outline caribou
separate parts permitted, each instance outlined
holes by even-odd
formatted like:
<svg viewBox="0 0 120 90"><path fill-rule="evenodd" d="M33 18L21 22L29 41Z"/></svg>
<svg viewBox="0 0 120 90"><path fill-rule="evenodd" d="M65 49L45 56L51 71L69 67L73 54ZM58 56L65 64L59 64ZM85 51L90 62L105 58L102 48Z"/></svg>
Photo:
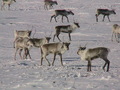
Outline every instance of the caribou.
<svg viewBox="0 0 120 90"><path fill-rule="evenodd" d="M77 52L78 56L79 54L81 58L81 60L85 60L88 61L87 70L87 71L91 71L91 61L95 59L100 58L104 60L105 62L104 67L103 65L103 69L104 71L107 64L107 73L109 70L110 62L107 58L108 54L110 50L111 49L109 49L105 47L98 47L94 48L86 49L86 46L82 47L80 46Z"/></svg>
<svg viewBox="0 0 120 90"><path fill-rule="evenodd" d="M116 14L115 10L103 9L97 9L97 14L95 14L96 18L96 22L98 22L98 17L101 13L103 16L103 20L101 21L104 21L105 16L107 16L110 23L110 20L109 15L114 14Z"/></svg>
<svg viewBox="0 0 120 90"><path fill-rule="evenodd" d="M62 43L58 42L59 43L53 43L45 44L42 46L41 47L41 66L44 58L48 63L48 64L50 67L50 63L46 57L46 56L50 54L54 54L53 62L52 63L52 67L54 64L54 62L57 54L58 55L60 56L61 64L63 66L62 58L62 54L64 54L68 49L69 51L69 48L70 42L60 42Z"/></svg>
<svg viewBox="0 0 120 90"><path fill-rule="evenodd" d="M14 2L16 2L16 0L2 0L1 10L3 10L5 4L9 5L8 6L8 10L10 10L10 5Z"/></svg>
<svg viewBox="0 0 120 90"><path fill-rule="evenodd" d="M49 6L49 9L54 7L52 6L54 5L58 5L57 1L47 0L45 0L44 3L44 9L47 9L47 11Z"/></svg>
<svg viewBox="0 0 120 90"><path fill-rule="evenodd" d="M62 16L62 23L63 21L63 17L66 17L67 18L67 22L69 22L68 15L74 15L74 14L71 10L67 10L63 9L64 10L55 10L55 14L51 16L50 22L51 22L53 17L57 23L56 17L60 15Z"/></svg>
<svg viewBox="0 0 120 90"><path fill-rule="evenodd" d="M113 35L114 35L117 42L119 42L118 35L120 35L120 26L118 24L114 24L112 28L113 28L112 31L112 36L111 40L113 41Z"/></svg>
<svg viewBox="0 0 120 90"><path fill-rule="evenodd" d="M80 27L79 24L80 23L75 22L71 25L64 25L56 26L55 29L56 31L54 35L53 40L54 41L56 35L58 39L60 41L61 41L59 37L59 36L61 32L66 33L68 33L70 42L71 40L71 35L70 34L74 31L76 31L74 30Z"/></svg>
<svg viewBox="0 0 120 90"><path fill-rule="evenodd" d="M30 48L34 46L34 42L28 38L27 37L25 38L19 37L21 38L18 38L15 42L15 51L14 60L16 60L16 55L19 50L19 54L21 59L26 58L26 56L24 55L29 54L29 58L31 59L30 53L28 52ZM24 50L24 54L23 58L22 58L21 54L22 50Z"/></svg>

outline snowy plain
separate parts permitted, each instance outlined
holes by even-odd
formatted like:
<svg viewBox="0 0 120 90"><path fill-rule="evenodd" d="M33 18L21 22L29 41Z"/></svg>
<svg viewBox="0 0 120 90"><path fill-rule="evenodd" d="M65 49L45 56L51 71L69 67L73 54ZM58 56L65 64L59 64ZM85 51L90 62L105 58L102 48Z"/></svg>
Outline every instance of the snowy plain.
<svg viewBox="0 0 120 90"><path fill-rule="evenodd" d="M7 10L7 7L5 7L5 10L0 11L0 90L120 90L120 44L115 41L111 42L112 28L112 24L120 24L120 0L57 0L59 4L53 7L55 8L48 10L44 10L44 4L43 0L15 0L18 2L11 4L11 10ZM14 30L33 30L32 36L36 29L34 37L38 38L42 38L50 35L50 33L55 31L54 27L57 25L67 25L73 23L73 19L80 23L80 28L75 31L72 35L72 40L70 46L70 50L63 54L63 60L64 68L60 63L59 57L57 57L55 62L55 66L47 66L46 60L41 67L40 64L40 52L38 48L32 48L30 51L33 60L28 59L26 60L21 60L17 54L17 59L16 61L13 59L15 50L13 47L14 34ZM77 52L79 45L84 46L87 42L87 48L92 48L102 46L106 47L110 49L110 54L109 52L108 58L110 61L110 71L105 73L102 69L103 64L104 66L104 61L100 59L95 59L97 60L92 61L92 72L87 72L87 61L81 61L79 55L78 57ZM68 9L72 10L75 14L74 16L69 16L70 23L66 22L66 19L64 19L64 23L61 23L61 17L57 17L58 21L57 23L53 20L50 24L50 16L54 14L54 9ZM97 8L115 9L117 15L110 15L111 22L108 21L106 17L105 22L102 22L102 16L99 16L99 22L95 22L95 14ZM68 40L68 35L62 33L60 36L61 39ZM51 63L54 56L52 54L47 57ZM0 0L0 4L3 2ZM51 36L53 37L54 32ZM56 38L56 42L58 42L57 40Z"/></svg>

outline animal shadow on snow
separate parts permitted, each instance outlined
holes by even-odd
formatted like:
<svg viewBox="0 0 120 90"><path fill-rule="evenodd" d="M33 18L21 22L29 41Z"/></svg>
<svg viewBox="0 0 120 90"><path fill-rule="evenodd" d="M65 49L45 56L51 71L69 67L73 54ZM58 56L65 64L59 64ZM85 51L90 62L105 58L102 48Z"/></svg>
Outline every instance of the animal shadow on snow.
<svg viewBox="0 0 120 90"><path fill-rule="evenodd" d="M28 66L28 65L26 62L22 62L17 65Z"/></svg>
<svg viewBox="0 0 120 90"><path fill-rule="evenodd" d="M69 61L67 62L72 61L78 61L79 59L79 57L66 57L68 58L63 58L63 61Z"/></svg>

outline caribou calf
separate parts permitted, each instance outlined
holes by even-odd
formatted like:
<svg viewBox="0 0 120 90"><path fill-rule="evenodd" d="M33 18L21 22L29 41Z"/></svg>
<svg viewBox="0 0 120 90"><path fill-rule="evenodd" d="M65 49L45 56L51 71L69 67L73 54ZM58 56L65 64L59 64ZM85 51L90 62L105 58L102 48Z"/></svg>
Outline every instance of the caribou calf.
<svg viewBox="0 0 120 90"><path fill-rule="evenodd" d="M46 57L48 55L51 53L52 54L54 54L54 56L53 60L52 65L54 65L54 62L57 54L58 55L60 56L61 64L63 66L62 58L62 54L66 52L68 49L69 51L69 47L70 43L66 42L61 42L63 43L58 42L60 43L53 43L45 44L40 48L42 49L41 52L41 66L44 58L48 63L48 64L50 67L50 63Z"/></svg>
<svg viewBox="0 0 120 90"><path fill-rule="evenodd" d="M70 42L71 40L71 35L70 34L76 29L80 27L79 24L80 23L75 23L75 22L71 25L65 25L57 26L55 27L56 33L54 34L53 41L54 41L56 35L58 39L60 41L61 41L59 37L59 35L61 32L66 33L68 33Z"/></svg>
<svg viewBox="0 0 120 90"><path fill-rule="evenodd" d="M44 9L47 9L47 11L49 6L49 9L54 7L52 6L54 5L58 5L57 1L47 0L44 1L45 5L44 3Z"/></svg>
<svg viewBox="0 0 120 90"><path fill-rule="evenodd" d="M107 16L110 23L109 15L113 14L117 14L116 13L114 10L104 9L97 9L97 14L95 15L96 17L96 22L98 22L98 17L101 13L103 16L103 20L101 21L104 21L105 16Z"/></svg>
<svg viewBox="0 0 120 90"><path fill-rule="evenodd" d="M16 0L2 0L1 10L3 10L5 4L9 5L8 6L8 10L10 10L10 5L11 5L13 1L16 2Z"/></svg>
<svg viewBox="0 0 120 90"><path fill-rule="evenodd" d="M80 55L81 59L81 60L85 60L88 61L87 70L87 71L91 71L91 61L95 59L100 58L104 60L105 62L104 67L103 65L103 69L104 71L107 64L107 73L109 70L110 62L107 58L108 54L110 50L108 48L102 47L98 47L90 49L86 49L86 47L79 47L79 51L78 49L77 54Z"/></svg>
<svg viewBox="0 0 120 90"><path fill-rule="evenodd" d="M117 42L119 42L118 35L120 35L120 25L116 24L114 24L112 28L113 28L112 31L112 36L111 40L113 41L113 35L114 35Z"/></svg>
<svg viewBox="0 0 120 90"><path fill-rule="evenodd" d="M69 22L68 15L74 15L74 14L71 10L67 10L63 9L64 10L55 10L55 14L51 16L50 22L51 22L53 17L57 23L56 17L60 15L62 16L62 23L63 21L63 17L66 17L68 22Z"/></svg>

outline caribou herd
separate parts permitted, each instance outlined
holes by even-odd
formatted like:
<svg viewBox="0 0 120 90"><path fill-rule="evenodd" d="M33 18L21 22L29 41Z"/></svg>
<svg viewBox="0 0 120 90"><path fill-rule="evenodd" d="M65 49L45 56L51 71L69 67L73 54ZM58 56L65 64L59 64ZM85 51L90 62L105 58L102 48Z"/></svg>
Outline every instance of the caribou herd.
<svg viewBox="0 0 120 90"><path fill-rule="evenodd" d="M53 54L53 56L52 67L54 64L54 62L56 58L56 55L59 55L60 57L61 65L63 66L62 58L62 54L63 54L70 49L70 47L69 49L72 40L71 37L71 32L72 34L75 30L80 28L80 26L78 22L74 21L74 23L72 24L65 25L61 25L55 26L55 33L53 36L53 42L50 42L50 41L52 37L36 38L31 38L32 30L16 30L14 31L14 35L15 37L13 42L13 46L15 49L14 61L15 59L16 61L16 55L18 51L21 59L27 59L28 55L30 59L32 58L30 54L30 51L32 47L34 47L39 48L39 49L41 53L41 65L43 64L43 60L46 60L49 66L52 65L46 57L47 55L52 54ZM98 47L87 49L86 50L86 45L84 46L80 46L76 52L81 58L81 60L83 60L88 61L87 70L87 71L91 71L91 61L95 59L100 58L105 61L103 68L104 71L106 66L107 66L107 72L109 71L110 63L110 62L107 57L110 51L110 49L105 47ZM62 9L57 9L54 11L54 15L51 16L50 21L51 22L53 18L54 18L57 23L57 19L55 19L59 16L62 16L62 24L64 19L63 17L66 17L68 23L70 22L68 16L69 15L74 15L74 12L70 10ZM116 14L115 10L103 9L97 9L97 13L95 14L96 20L97 23L98 21L98 17L99 15L103 15L103 20L101 21L104 21L106 15L108 18L109 22L111 21L109 17L112 14ZM117 42L119 42L119 40L118 36L120 33L120 27L118 24L114 24L112 27L112 36L111 40L113 41L113 35L114 35ZM59 5L57 1L48 0L44 0L44 9L47 10L52 9L54 5ZM10 5L14 2L16 2L16 0L2 0L3 2L1 6L1 10L5 9L4 8L4 5L7 4L8 6L8 10L10 10ZM69 39L69 41L68 42L62 41L59 37L59 35L62 33L68 33ZM60 42L55 42L55 37L57 37L59 41ZM20 54L23 52L23 55Z"/></svg>

